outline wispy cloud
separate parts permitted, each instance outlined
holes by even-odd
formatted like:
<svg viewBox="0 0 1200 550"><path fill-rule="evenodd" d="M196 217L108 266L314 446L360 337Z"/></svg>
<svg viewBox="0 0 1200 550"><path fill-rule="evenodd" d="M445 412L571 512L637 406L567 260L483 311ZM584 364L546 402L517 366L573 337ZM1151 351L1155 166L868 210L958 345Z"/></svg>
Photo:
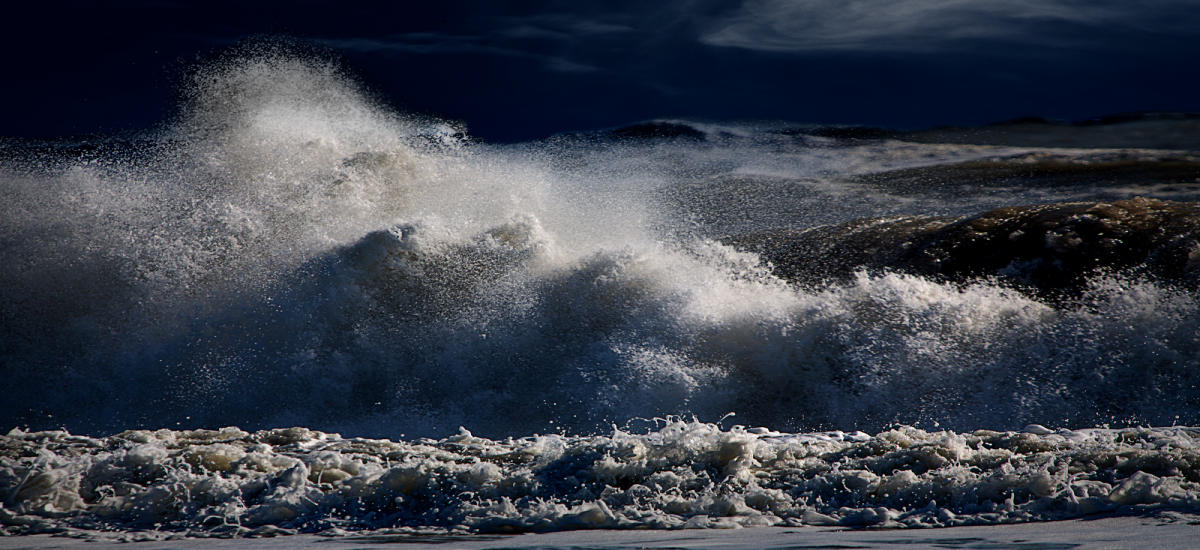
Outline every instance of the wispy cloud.
<svg viewBox="0 0 1200 550"><path fill-rule="evenodd" d="M607 20L579 16L572 14L539 14L533 15L498 17L494 19L495 23L502 28L517 28L538 29L564 38L584 36L592 36L622 34L630 32L635 29L623 21L624 17L610 14Z"/></svg>
<svg viewBox="0 0 1200 550"><path fill-rule="evenodd" d="M329 46L340 49L373 52L391 51L419 54L465 54L521 58L540 63L550 71L565 73L592 72L602 70L585 59L586 50L580 54L575 46L581 38L595 39L627 33L634 29L617 22L601 21L565 15L541 14L519 17L499 16L487 19L477 32L420 32L402 33L379 37L326 38L320 41Z"/></svg>
<svg viewBox="0 0 1200 550"><path fill-rule="evenodd" d="M1128 31L1195 34L1199 11L1194 0L1147 0L1140 2L1105 0L748 0L735 13L714 23L699 39L705 44L764 51L790 52L849 51L926 51L971 41L1010 42L1048 46L1062 45L1077 46L1102 41L1112 31Z"/></svg>

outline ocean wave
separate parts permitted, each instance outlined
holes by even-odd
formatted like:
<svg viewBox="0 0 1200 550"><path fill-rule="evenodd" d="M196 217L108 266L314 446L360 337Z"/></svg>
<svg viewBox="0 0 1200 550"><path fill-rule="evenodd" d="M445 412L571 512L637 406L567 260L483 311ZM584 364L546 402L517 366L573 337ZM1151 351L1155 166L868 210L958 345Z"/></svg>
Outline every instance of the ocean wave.
<svg viewBox="0 0 1200 550"><path fill-rule="evenodd" d="M915 216L862 219L838 225L776 231L731 237L727 241L763 255L780 277L810 285L831 279L845 279L859 270L894 270L953 281L987 278L1048 295L1083 290L1098 274L1130 272L1164 283L1194 289L1200 281L1200 208L1196 203L1137 198L1106 203L1062 203L1001 208L972 216L950 217Z"/></svg>
<svg viewBox="0 0 1200 550"><path fill-rule="evenodd" d="M534 433L588 434L631 418L685 414L711 421L735 410L744 421L786 431L833 429L879 430L896 422L926 427L1014 429L1029 423L1078 428L1106 423L1193 424L1200 416L1197 398L1198 296L1183 281L1192 274L1184 204L1130 200L997 211L946 225L938 219L1036 203L1036 185L1001 198L987 191L901 195L858 181L863 174L967 162L1021 153L1017 148L879 140L834 147L747 125L686 123L705 140L562 136L537 143L496 146L466 140L461 125L397 114L364 96L336 67L284 55L225 59L197 73L180 114L153 134L88 150L61 144L28 153L5 149L28 162L4 166L0 212L0 370L12 390L0 404L0 420L14 426L99 434L134 428L193 428L237 425L253 430L292 425L364 436L446 436L462 424L493 439ZM784 273L842 261L836 248L861 247L844 234L826 235L819 249L781 259L768 250L740 251L710 237L759 234L901 215L926 227L880 221L877 231L855 229L877 248L936 232L944 238L919 250L965 260L949 281L900 261L841 265L838 279L816 284ZM1087 264L1105 238L1093 230L1119 210L1133 216L1114 227L1128 243L1150 239L1144 255L1096 263L1161 270L1156 257L1183 274L1173 279L1140 272L1070 272L1073 294L1065 300L1015 289L1003 268L1035 260L1049 269L1064 258ZM1013 222L1032 240L981 251L971 239L1000 238ZM1029 257L1052 231L1064 248ZM984 221L999 229L975 236Z"/></svg>
<svg viewBox="0 0 1200 550"><path fill-rule="evenodd" d="M883 171L855 176L857 181L877 186L897 194L928 194L941 195L961 192L966 185L978 192L1036 188L1058 193L1108 193L1115 197L1130 193L1143 194L1154 192L1156 197L1195 201L1200 191L1200 156L1186 151L1126 150L1085 150L1075 151L1041 151L997 156L960 162Z"/></svg>

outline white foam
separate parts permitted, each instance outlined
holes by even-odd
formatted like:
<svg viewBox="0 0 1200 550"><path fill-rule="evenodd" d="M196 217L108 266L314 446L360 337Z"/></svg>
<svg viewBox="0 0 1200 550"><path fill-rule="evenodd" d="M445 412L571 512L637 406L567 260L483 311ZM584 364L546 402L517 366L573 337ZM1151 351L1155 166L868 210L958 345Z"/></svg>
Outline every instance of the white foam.
<svg viewBox="0 0 1200 550"><path fill-rule="evenodd" d="M654 432L634 433L618 430L603 436L544 436L499 440L476 437L465 429L443 440L396 441L349 438L301 429L246 432L241 430L128 432L103 439L81 438L62 432L11 432L0 440L7 451L0 459L0 521L6 534L64 532L93 536L102 530L144 529L207 536L409 528L510 532L597 528L702 528L819 525L914 527L988 524L1071 518L1099 512L1193 509L1200 504L1200 485L1194 481L1199 428L1098 429L1050 434L1022 432L928 432L904 426L876 434L757 434L750 430L666 418Z"/></svg>

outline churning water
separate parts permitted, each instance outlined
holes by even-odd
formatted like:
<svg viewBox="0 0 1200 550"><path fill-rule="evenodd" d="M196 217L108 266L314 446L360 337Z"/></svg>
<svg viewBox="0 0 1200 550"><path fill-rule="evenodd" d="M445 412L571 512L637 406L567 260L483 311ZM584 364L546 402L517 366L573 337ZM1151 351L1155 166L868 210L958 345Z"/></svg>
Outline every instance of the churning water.
<svg viewBox="0 0 1200 550"><path fill-rule="evenodd" d="M0 419L13 428L0 449L0 519L10 533L68 528L167 528L201 533L434 526L484 530L782 523L928 525L1064 517L1130 505L1194 507L1200 495L1195 429L1101 429L1094 426L1195 424L1200 418L1200 306L1187 249L1180 277L1168 280L1135 270L1097 269L1069 292L1047 295L1002 280L1025 265L1015 262L993 276L954 280L875 265L819 281L787 279L761 255L726 244L779 229L802 230L872 218L969 215L999 207L1051 202L1197 198L1197 155L1183 152L1046 148L839 137L778 124L727 125L677 121L507 145L477 143L455 124L397 113L363 95L335 66L270 55L223 61L196 73L180 115L154 133L121 140L2 144L0 219L0 364L5 380ZM801 256L789 270L820 269L830 258ZM1153 202L1152 213L1180 203Z"/></svg>

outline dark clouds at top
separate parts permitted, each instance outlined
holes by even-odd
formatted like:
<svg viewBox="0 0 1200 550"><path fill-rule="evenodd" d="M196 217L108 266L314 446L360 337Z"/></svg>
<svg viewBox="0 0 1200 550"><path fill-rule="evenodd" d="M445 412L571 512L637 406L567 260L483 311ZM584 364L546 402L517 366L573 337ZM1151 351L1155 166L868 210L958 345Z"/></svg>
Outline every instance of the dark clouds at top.
<svg viewBox="0 0 1200 550"><path fill-rule="evenodd" d="M1059 0L750 0L743 2L677 0L662 2L516 2L356 3L351 7L311 2L70 2L14 12L0 36L6 85L0 87L0 135L41 137L150 127L170 112L175 84L190 65L254 35L285 35L331 51L380 96L401 109L459 119L484 139L517 140L563 131L611 126L647 118L763 119L908 127L981 123L1028 115L1073 119L1127 111L1200 111L1200 1L1150 0L1142 2Z"/></svg>
<svg viewBox="0 0 1200 550"><path fill-rule="evenodd" d="M1139 2L1061 0L748 0L701 36L702 43L776 52L811 53L844 51L925 53L934 55L952 48L979 50L1007 45L1069 50L1080 53L1137 49L1144 44L1128 40L1130 35L1187 37L1196 35L1196 0L1146 0Z"/></svg>

